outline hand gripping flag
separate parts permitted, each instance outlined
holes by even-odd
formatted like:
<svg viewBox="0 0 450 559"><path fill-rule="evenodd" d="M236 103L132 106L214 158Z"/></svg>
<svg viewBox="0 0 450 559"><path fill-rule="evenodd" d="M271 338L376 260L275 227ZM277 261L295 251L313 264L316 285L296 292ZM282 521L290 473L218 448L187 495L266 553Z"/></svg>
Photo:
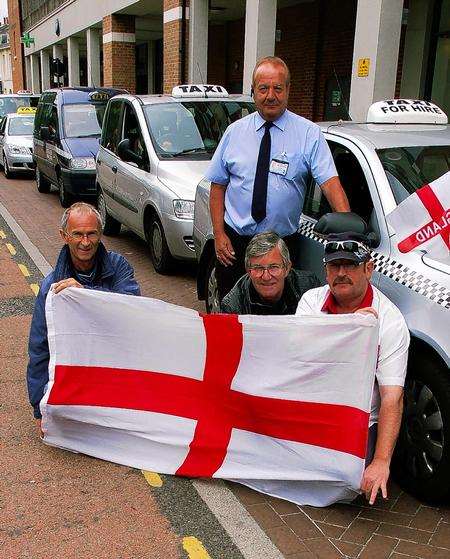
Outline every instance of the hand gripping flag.
<svg viewBox="0 0 450 559"><path fill-rule="evenodd" d="M45 443L137 468L184 476L232 478L301 503L324 505L339 499L352 498L357 494L364 467L370 406L377 352L378 326L374 317L359 315L304 317L269 317L222 315L201 316L197 312L152 299L72 288L47 298L46 309L50 352L49 383L41 405ZM261 488L267 481L276 483Z"/></svg>
<svg viewBox="0 0 450 559"><path fill-rule="evenodd" d="M436 180L423 186L399 204L397 208L387 216L388 223L396 230L399 251L405 253L415 249L424 250L433 258L443 260L449 259L450 253L450 172L447 172Z"/></svg>

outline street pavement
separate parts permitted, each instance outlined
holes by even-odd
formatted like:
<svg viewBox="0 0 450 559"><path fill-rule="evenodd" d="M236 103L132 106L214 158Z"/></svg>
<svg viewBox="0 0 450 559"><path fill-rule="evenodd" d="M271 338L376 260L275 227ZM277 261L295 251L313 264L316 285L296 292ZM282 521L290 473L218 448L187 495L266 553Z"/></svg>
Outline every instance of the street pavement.
<svg viewBox="0 0 450 559"><path fill-rule="evenodd" d="M0 488L0 556L7 558L151 558L233 559L243 557L250 559L283 557L297 559L352 557L380 559L409 557L442 559L450 557L450 507L429 507L417 501L392 484L388 501L378 501L371 508L361 499L351 505L337 505L325 508L302 507L255 492L237 484L218 482L200 482L148 473L48 447L40 442L28 402L25 383L26 345L34 297L42 274L19 241L20 237L6 214L11 215L46 260L53 266L61 246L58 227L62 211L56 193L39 194L32 179L5 179L1 173L0 185L0 231L0 381L2 392L0 410L2 442ZM196 300L195 266L180 263L175 274L163 277L154 272L145 242L126 229L116 238L104 238L106 246L125 255L134 267L143 294L202 311L204 305Z"/></svg>

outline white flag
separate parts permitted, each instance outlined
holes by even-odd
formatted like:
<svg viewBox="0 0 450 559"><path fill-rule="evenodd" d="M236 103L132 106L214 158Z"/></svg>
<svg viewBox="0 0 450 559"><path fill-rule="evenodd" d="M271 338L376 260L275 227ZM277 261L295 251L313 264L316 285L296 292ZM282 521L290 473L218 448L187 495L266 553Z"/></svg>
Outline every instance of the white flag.
<svg viewBox="0 0 450 559"><path fill-rule="evenodd" d="M73 288L48 296L46 306L50 353L49 384L41 404L46 443L137 468L184 476L232 478L242 482L256 480L287 480L281 491L266 490L302 504L326 505L332 501L356 497L364 468L370 407L377 353L378 328L376 319L361 314L311 317L283 317L220 315L201 316L197 312L151 299Z"/></svg>

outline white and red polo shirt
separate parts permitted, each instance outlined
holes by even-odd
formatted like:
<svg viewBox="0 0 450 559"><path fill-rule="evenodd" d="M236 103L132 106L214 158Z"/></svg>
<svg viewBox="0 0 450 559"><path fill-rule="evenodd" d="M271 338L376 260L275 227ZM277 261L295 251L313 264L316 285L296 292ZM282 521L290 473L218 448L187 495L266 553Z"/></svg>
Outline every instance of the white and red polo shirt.
<svg viewBox="0 0 450 559"><path fill-rule="evenodd" d="M377 422L380 405L380 395L378 385L404 386L410 338L409 332L403 316L398 308L382 293L369 283L366 293L359 308L372 307L377 311L379 323L379 352L375 385L372 400L369 426ZM321 313L336 314L337 306L335 299L328 285L306 291L300 301L297 308L296 315L316 315Z"/></svg>

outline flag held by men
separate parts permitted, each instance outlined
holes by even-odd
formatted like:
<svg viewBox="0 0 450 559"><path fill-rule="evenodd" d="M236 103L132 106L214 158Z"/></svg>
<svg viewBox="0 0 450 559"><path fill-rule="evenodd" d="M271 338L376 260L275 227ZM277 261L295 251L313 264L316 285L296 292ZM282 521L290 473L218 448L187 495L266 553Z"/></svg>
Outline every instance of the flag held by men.
<svg viewBox="0 0 450 559"><path fill-rule="evenodd" d="M186 476L231 478L303 504L325 505L335 500L353 498L358 491L364 467L370 406L376 362L378 327L374 317L359 315L305 317L267 317L224 315L201 316L195 311L151 299L78 289L68 289L57 295L49 294L46 305L50 352L49 383L41 405L46 443L137 468Z"/></svg>

